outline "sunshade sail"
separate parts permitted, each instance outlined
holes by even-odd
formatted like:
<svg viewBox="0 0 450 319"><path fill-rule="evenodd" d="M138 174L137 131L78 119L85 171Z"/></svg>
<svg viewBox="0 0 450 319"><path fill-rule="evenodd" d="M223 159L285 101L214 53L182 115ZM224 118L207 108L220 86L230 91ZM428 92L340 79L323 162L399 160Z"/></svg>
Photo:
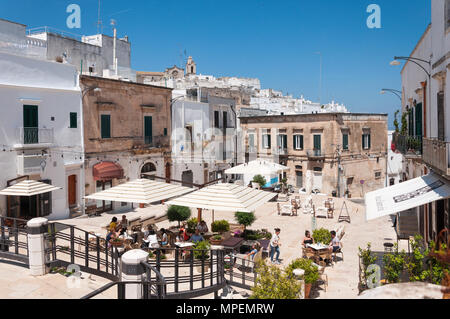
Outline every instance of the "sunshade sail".
<svg viewBox="0 0 450 319"><path fill-rule="evenodd" d="M180 196L193 191L193 188L184 187L167 183L154 181L147 179L139 179L116 186L112 188L84 197L88 199L134 203L147 204L168 199L173 197Z"/></svg>
<svg viewBox="0 0 450 319"><path fill-rule="evenodd" d="M285 171L289 171L289 167L278 164L273 162L262 160L255 160L249 162L245 164L242 164L226 170L225 171L226 174L251 174L270 175L279 174Z"/></svg>
<svg viewBox="0 0 450 319"><path fill-rule="evenodd" d="M372 220L387 215L398 213L416 207L421 206L434 201L450 197L450 187L449 182L435 174L431 174L410 180L396 185L370 192L365 195L366 215L366 220Z"/></svg>
<svg viewBox="0 0 450 319"><path fill-rule="evenodd" d="M32 196L36 195L50 192L61 189L61 187L56 187L52 185L46 183L40 182L33 180L24 180L9 187L0 191L0 195L21 196Z"/></svg>
<svg viewBox="0 0 450 319"><path fill-rule="evenodd" d="M180 197L170 200L165 204L184 206L194 208L208 209L221 211L242 212L252 212L257 208L276 196L278 194L257 190L252 188L240 186L235 184L227 184L223 183L210 186Z"/></svg>

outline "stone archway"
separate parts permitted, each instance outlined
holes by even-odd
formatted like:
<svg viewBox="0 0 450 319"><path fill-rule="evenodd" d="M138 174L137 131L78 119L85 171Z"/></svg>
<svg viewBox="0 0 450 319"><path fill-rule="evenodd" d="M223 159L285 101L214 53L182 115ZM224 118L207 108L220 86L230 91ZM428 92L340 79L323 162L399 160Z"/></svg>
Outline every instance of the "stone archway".
<svg viewBox="0 0 450 319"><path fill-rule="evenodd" d="M141 178L146 178L151 179L153 180L155 175L157 170L155 164L151 163L153 162L148 162L143 165L141 169Z"/></svg>

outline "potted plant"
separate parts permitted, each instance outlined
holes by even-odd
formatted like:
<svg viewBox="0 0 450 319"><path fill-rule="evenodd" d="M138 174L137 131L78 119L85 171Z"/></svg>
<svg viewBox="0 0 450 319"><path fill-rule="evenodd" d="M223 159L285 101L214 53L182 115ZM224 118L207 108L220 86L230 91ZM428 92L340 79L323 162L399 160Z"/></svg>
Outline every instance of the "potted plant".
<svg viewBox="0 0 450 319"><path fill-rule="evenodd" d="M187 232L191 234L195 233L195 230L198 224L198 222L197 218L192 218L187 221Z"/></svg>
<svg viewBox="0 0 450 319"><path fill-rule="evenodd" d="M331 241L331 234L329 230L322 228L321 228L313 231L313 238L315 243L320 243L326 245L328 245Z"/></svg>
<svg viewBox="0 0 450 319"><path fill-rule="evenodd" d="M115 238L111 240L110 243L112 246L117 247L122 247L123 245L123 240L119 238Z"/></svg>
<svg viewBox="0 0 450 319"><path fill-rule="evenodd" d="M235 218L239 224L244 226L244 233L246 229L246 228L252 224L256 219L255 215L252 211L251 213L245 212L236 212L235 214Z"/></svg>
<svg viewBox="0 0 450 319"><path fill-rule="evenodd" d="M230 225L228 221L224 220L217 220L211 224L211 228L212 232L224 233L230 230Z"/></svg>
<svg viewBox="0 0 450 319"><path fill-rule="evenodd" d="M172 205L168 208L167 212L167 216L170 222L177 221L178 223L178 228L180 228L180 223L189 219L191 215L191 211L190 208L183 206Z"/></svg>
<svg viewBox="0 0 450 319"><path fill-rule="evenodd" d="M212 237L211 236L210 241L211 245L219 245L221 244L223 240L223 236L221 235L216 235Z"/></svg>
<svg viewBox="0 0 450 319"><path fill-rule="evenodd" d="M258 188L258 185L261 188L263 188L267 183L266 179L261 175L255 175L252 182L252 187L254 188Z"/></svg>
<svg viewBox="0 0 450 319"><path fill-rule="evenodd" d="M318 267L314 265L312 260L304 258L300 258L295 260L291 262L287 268L287 272L288 272L292 278L294 269L303 269L304 271L303 279L305 283L305 299L308 299L309 297L312 286L319 278L319 272Z"/></svg>
<svg viewBox="0 0 450 319"><path fill-rule="evenodd" d="M194 259L201 261L204 261L204 271L207 272L209 271L209 263L207 262L209 258L209 254L210 244L208 241L198 241L193 248ZM196 267L196 269L200 274L202 271L202 266L201 264Z"/></svg>

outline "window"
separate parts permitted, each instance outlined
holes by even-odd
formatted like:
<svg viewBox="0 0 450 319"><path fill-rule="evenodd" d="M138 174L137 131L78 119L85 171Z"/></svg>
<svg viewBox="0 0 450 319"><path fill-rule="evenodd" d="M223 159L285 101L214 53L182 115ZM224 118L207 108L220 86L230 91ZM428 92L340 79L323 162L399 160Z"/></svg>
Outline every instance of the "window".
<svg viewBox="0 0 450 319"><path fill-rule="evenodd" d="M277 137L277 147L280 149L287 149L287 135L283 134L279 134Z"/></svg>
<svg viewBox="0 0 450 319"><path fill-rule="evenodd" d="M263 144L263 148L266 149L270 149L271 147L271 135L269 134L263 134L262 136Z"/></svg>
<svg viewBox="0 0 450 319"><path fill-rule="evenodd" d="M348 133L343 133L342 137L344 138L342 140L343 150L347 150L349 149L348 140Z"/></svg>
<svg viewBox="0 0 450 319"><path fill-rule="evenodd" d="M314 150L321 150L321 135L315 135L313 136L314 142Z"/></svg>
<svg viewBox="0 0 450 319"><path fill-rule="evenodd" d="M303 142L304 144L303 135L294 135L293 138L293 148L296 150L303 150L304 147Z"/></svg>
<svg viewBox="0 0 450 319"><path fill-rule="evenodd" d="M376 171L375 174L375 179L380 179L381 177L381 173L382 175L381 171Z"/></svg>
<svg viewBox="0 0 450 319"><path fill-rule="evenodd" d="M167 136L168 132L167 128L164 128L164 136Z"/></svg>
<svg viewBox="0 0 450 319"><path fill-rule="evenodd" d="M214 111L214 126L215 128L219 128L220 127L219 120L219 111Z"/></svg>
<svg viewBox="0 0 450 319"><path fill-rule="evenodd" d="M362 136L362 146L364 150L367 150L371 148L371 137L370 133L364 133Z"/></svg>
<svg viewBox="0 0 450 319"><path fill-rule="evenodd" d="M111 117L110 115L102 114L101 117L101 138L105 139L107 138L111 138Z"/></svg>
<svg viewBox="0 0 450 319"><path fill-rule="evenodd" d="M71 112L70 115L70 128L77 128L77 113L75 112Z"/></svg>

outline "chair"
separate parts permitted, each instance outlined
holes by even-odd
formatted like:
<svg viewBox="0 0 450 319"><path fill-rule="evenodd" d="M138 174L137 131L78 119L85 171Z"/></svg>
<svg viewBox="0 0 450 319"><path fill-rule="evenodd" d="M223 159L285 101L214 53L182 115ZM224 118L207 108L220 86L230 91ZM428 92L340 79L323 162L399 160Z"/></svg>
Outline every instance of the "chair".
<svg viewBox="0 0 450 319"><path fill-rule="evenodd" d="M314 259L316 255L313 249L312 248L304 247L302 249L302 257L305 258L310 259Z"/></svg>
<svg viewBox="0 0 450 319"><path fill-rule="evenodd" d="M344 255L342 250L343 246L342 242L341 241L341 246L337 251L333 252L333 257L336 263L337 261L337 254L341 254L342 260L343 262L344 260Z"/></svg>
<svg viewBox="0 0 450 319"><path fill-rule="evenodd" d="M326 293L328 286L328 277L326 273L325 275L325 269L326 265L325 262L321 261L317 266L318 266L319 278L323 283L324 285L324 289Z"/></svg>
<svg viewBox="0 0 450 319"><path fill-rule="evenodd" d="M329 199L330 200L325 201L325 207L327 210L327 217L332 219L333 217L334 219L334 203L333 201Z"/></svg>

